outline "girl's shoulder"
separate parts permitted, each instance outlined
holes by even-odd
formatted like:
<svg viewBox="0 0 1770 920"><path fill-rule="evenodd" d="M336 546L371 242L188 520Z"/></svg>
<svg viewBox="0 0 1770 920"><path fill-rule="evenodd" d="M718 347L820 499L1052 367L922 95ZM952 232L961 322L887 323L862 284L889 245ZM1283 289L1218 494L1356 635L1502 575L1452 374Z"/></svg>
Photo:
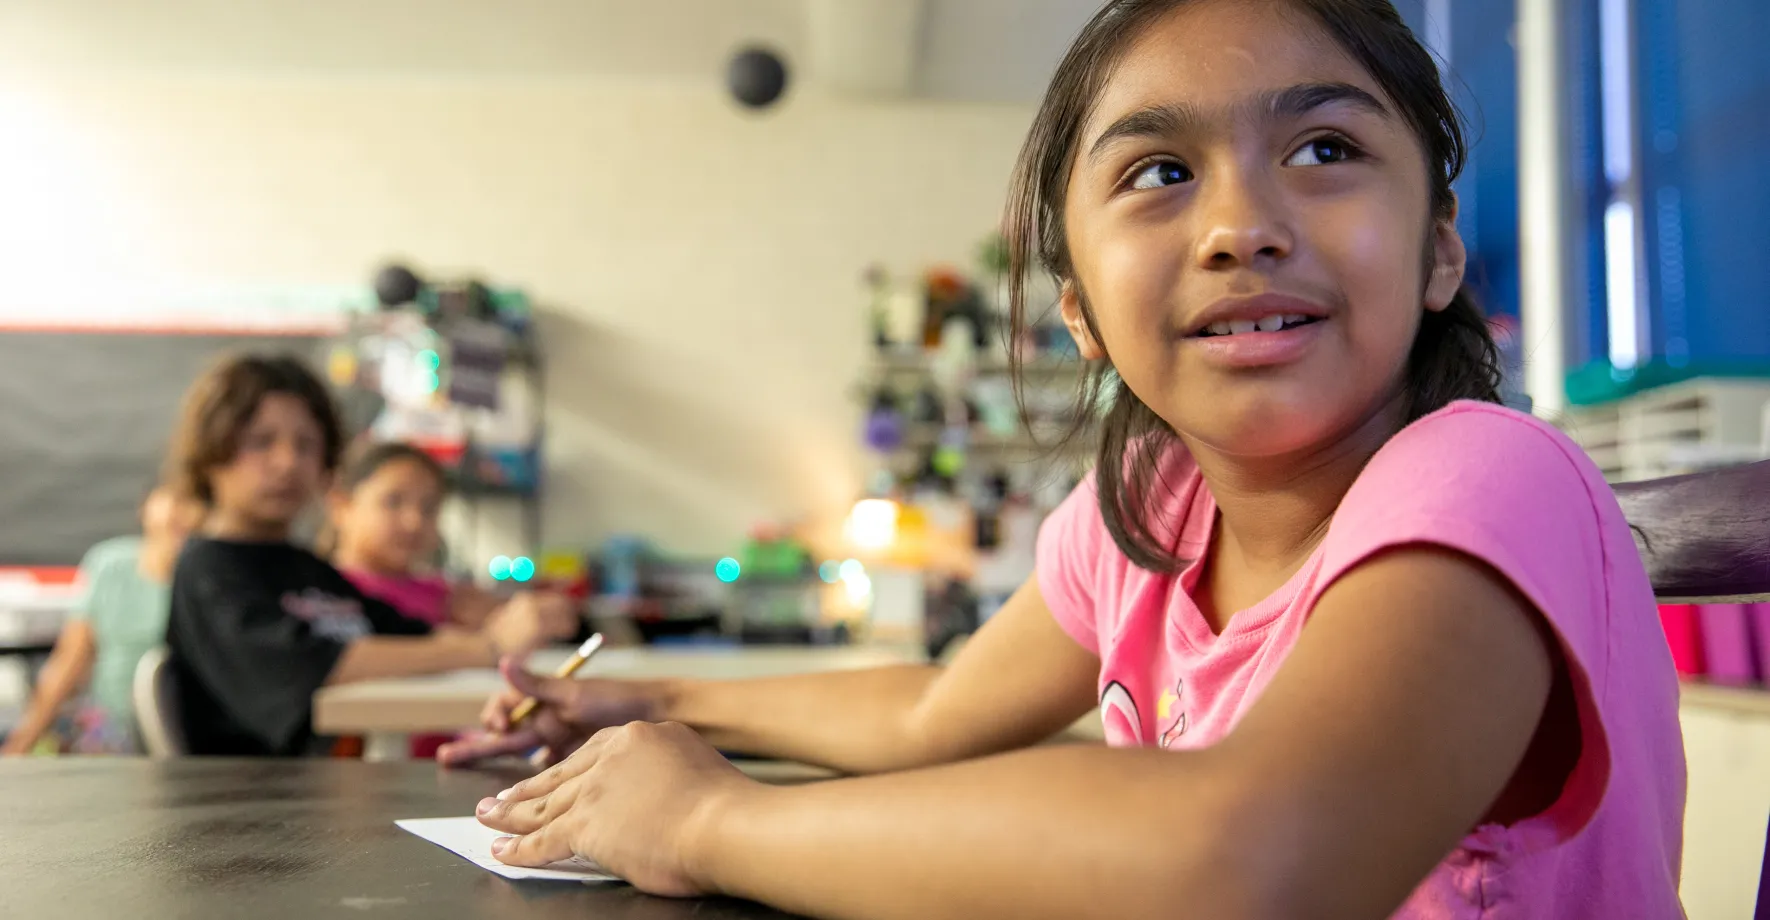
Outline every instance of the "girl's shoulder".
<svg viewBox="0 0 1770 920"><path fill-rule="evenodd" d="M448 619L448 603L453 587L445 578L433 573L386 574L354 570L343 570L344 576L364 595L389 605L406 618L422 621L433 626L441 624Z"/></svg>
<svg viewBox="0 0 1770 920"><path fill-rule="evenodd" d="M1501 481L1526 488L1577 488L1582 491L1610 493L1597 465L1568 435L1550 423L1529 414L1495 404L1472 401L1458 401L1418 419L1396 434L1374 455L1354 490L1374 479L1388 492L1413 482L1442 490L1493 485Z"/></svg>
<svg viewBox="0 0 1770 920"><path fill-rule="evenodd" d="M1617 499L1594 462L1564 432L1533 416L1493 404L1460 401L1419 419L1393 437L1372 458L1338 506L1325 543L1328 569L1340 570L1383 548L1408 544L1435 544L1472 556L1507 575L1543 607L1548 595L1569 592L1603 595L1623 580L1631 596L1646 592L1645 572Z"/></svg>
<svg viewBox="0 0 1770 920"><path fill-rule="evenodd" d="M98 572L122 563L133 566L140 553L142 540L139 536L119 536L104 540L92 546L83 557L80 567L83 577L90 577Z"/></svg>
<svg viewBox="0 0 1770 920"><path fill-rule="evenodd" d="M419 572L390 574L357 569L340 569L341 573L355 583L391 588L442 592L446 593L455 589L457 585L440 573L432 572Z"/></svg>

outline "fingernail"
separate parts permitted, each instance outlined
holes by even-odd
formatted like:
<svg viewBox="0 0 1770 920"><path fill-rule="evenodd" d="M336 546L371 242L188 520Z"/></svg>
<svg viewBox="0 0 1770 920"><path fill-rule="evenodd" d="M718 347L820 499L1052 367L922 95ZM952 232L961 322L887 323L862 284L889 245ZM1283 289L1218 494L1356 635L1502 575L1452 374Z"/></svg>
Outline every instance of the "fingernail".
<svg viewBox="0 0 1770 920"><path fill-rule="evenodd" d="M497 793L496 799L500 801L505 800L513 794L516 788L511 787Z"/></svg>
<svg viewBox="0 0 1770 920"><path fill-rule="evenodd" d="M476 815L485 815L497 806L499 800L491 798L481 799L476 808Z"/></svg>
<svg viewBox="0 0 1770 920"><path fill-rule="evenodd" d="M496 838L491 845L491 850L494 856L500 856L511 847L516 838L509 836Z"/></svg>

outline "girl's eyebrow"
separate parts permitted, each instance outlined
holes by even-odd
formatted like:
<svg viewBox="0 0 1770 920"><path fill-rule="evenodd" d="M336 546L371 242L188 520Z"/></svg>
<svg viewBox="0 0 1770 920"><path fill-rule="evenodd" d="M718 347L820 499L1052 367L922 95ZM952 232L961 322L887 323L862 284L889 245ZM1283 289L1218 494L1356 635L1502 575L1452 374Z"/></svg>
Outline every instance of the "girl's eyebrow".
<svg viewBox="0 0 1770 920"><path fill-rule="evenodd" d="M1263 92L1246 101L1233 106L1226 114L1230 120L1249 115L1262 115L1271 120L1295 119L1324 106L1340 104L1386 119L1394 117L1388 108L1376 97L1362 88L1343 82L1311 82ZM1112 147L1127 140L1174 136L1196 131L1215 119L1213 115L1190 103L1180 102L1142 108L1122 116L1107 127L1094 142L1087 157L1091 161L1095 160Z"/></svg>

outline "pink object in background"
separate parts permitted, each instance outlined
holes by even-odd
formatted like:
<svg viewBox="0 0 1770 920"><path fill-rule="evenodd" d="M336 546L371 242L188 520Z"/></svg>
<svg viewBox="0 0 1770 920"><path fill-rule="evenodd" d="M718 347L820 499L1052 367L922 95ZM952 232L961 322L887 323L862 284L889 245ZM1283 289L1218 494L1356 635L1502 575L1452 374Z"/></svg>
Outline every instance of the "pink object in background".
<svg viewBox="0 0 1770 920"><path fill-rule="evenodd" d="M354 569L341 569L342 574L367 596L380 600L395 608L404 617L424 622L434 627L447 623L453 586L439 575L390 575Z"/></svg>
<svg viewBox="0 0 1770 920"><path fill-rule="evenodd" d="M1704 655L1707 668L1707 678L1711 683L1734 686L1744 686L1758 683L1759 677L1755 664L1755 649L1745 604L1712 604L1699 606Z"/></svg>
<svg viewBox="0 0 1770 920"><path fill-rule="evenodd" d="M1660 605L1659 615L1671 652L1675 669L1683 678L1700 678L1705 674L1706 668L1703 652L1703 639L1698 609L1694 604Z"/></svg>

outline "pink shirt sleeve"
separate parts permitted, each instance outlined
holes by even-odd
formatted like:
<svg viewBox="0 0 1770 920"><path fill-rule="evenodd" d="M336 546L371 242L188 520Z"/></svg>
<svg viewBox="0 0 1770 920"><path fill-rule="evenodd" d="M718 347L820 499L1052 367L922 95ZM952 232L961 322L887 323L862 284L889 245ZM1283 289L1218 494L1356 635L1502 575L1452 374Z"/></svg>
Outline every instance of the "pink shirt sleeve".
<svg viewBox="0 0 1770 920"><path fill-rule="evenodd" d="M1610 610L1606 533L1622 522L1614 498L1589 460L1559 433L1529 416L1470 402L1433 414L1402 431L1378 452L1341 503L1326 538L1317 592L1374 554L1396 546L1428 544L1454 550L1485 563L1509 581L1536 606L1558 637L1574 688L1581 730L1581 753L1560 799L1541 818L1551 831L1546 842L1558 842L1573 836L1592 818L1608 782L1611 754L1599 706L1611 664L1607 641Z"/></svg>
<svg viewBox="0 0 1770 920"><path fill-rule="evenodd" d="M1042 523L1037 540L1035 574L1043 599L1061 628L1090 653L1099 654L1097 618L1103 606L1099 601L1101 567L1113 546L1099 510L1093 476L1091 472Z"/></svg>

